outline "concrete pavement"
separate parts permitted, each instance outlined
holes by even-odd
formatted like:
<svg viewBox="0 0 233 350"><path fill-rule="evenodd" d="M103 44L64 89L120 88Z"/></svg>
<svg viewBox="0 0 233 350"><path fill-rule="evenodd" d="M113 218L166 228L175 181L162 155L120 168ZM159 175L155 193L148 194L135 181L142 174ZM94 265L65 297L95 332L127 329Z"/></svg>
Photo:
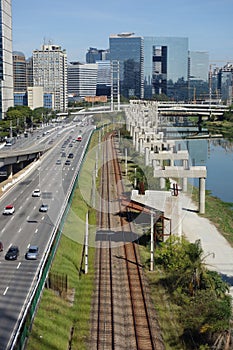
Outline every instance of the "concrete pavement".
<svg viewBox="0 0 233 350"><path fill-rule="evenodd" d="M200 216L197 212L197 206L192 202L190 198L183 194L180 194L181 198L182 208L182 228L183 234L190 242L194 242L200 239L202 248L204 252L204 261L208 269L217 271L221 274L223 279L230 284L230 293L233 297L233 249L231 246L214 225L206 218Z"/></svg>

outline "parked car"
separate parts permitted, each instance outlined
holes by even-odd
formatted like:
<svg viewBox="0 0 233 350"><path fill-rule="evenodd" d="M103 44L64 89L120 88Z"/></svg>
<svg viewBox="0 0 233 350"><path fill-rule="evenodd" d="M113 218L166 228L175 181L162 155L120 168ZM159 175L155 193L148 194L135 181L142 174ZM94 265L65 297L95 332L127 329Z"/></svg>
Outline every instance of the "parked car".
<svg viewBox="0 0 233 350"><path fill-rule="evenodd" d="M70 165L71 164L70 160L66 160L65 163L65 165Z"/></svg>
<svg viewBox="0 0 233 350"><path fill-rule="evenodd" d="M28 250L25 255L25 258L28 260L36 260L38 256L39 250L38 246L31 245L28 249Z"/></svg>
<svg viewBox="0 0 233 350"><path fill-rule="evenodd" d="M32 197L40 197L41 196L41 192L40 189L35 189L32 194Z"/></svg>
<svg viewBox="0 0 233 350"><path fill-rule="evenodd" d="M13 205L7 205L4 209L3 214L6 215L12 215L14 213L15 209Z"/></svg>
<svg viewBox="0 0 233 350"><path fill-rule="evenodd" d="M46 204L42 204L39 209L40 212L47 212L48 210L48 205Z"/></svg>
<svg viewBox="0 0 233 350"><path fill-rule="evenodd" d="M8 260L16 260L18 258L19 254L19 248L16 246L11 246L8 250L5 256L5 259Z"/></svg>
<svg viewBox="0 0 233 350"><path fill-rule="evenodd" d="M74 154L73 153L69 153L68 158L70 159L74 158Z"/></svg>
<svg viewBox="0 0 233 350"><path fill-rule="evenodd" d="M4 250L2 241L0 241L0 252Z"/></svg>
<svg viewBox="0 0 233 350"><path fill-rule="evenodd" d="M56 165L61 165L61 160L59 158L56 162Z"/></svg>

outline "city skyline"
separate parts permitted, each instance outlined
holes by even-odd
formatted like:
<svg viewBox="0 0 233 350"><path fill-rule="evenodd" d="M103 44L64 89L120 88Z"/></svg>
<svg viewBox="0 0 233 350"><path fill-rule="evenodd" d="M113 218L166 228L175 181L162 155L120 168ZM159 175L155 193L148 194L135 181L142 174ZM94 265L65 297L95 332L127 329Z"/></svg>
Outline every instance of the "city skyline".
<svg viewBox="0 0 233 350"><path fill-rule="evenodd" d="M65 2L60 0L40 1L32 4L30 0L23 0L19 1L13 0L12 5L13 37L13 50L23 52L27 58L31 56L33 50L40 49L43 44L50 42L61 47L67 51L68 61L78 60L84 63L86 53L89 47L95 47L106 50L109 46L109 35L124 32L132 32L140 36L154 36L187 37L189 41L189 51L209 51L210 62L217 62L220 66L229 61L233 61L233 35L230 29L231 17L233 10L233 0L208 0L189 3L184 0L168 0L164 2L158 2L147 0L136 5L132 0L125 2L121 0L111 3L105 0L100 3L92 1L79 3L75 0L69 0Z"/></svg>

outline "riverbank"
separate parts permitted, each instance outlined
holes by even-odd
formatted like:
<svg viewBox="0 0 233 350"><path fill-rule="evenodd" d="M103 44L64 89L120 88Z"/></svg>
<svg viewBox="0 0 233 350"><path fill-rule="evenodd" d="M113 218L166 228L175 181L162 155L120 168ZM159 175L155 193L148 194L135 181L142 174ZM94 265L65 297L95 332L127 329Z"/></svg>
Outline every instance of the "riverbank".
<svg viewBox="0 0 233 350"><path fill-rule="evenodd" d="M233 248L233 203L225 202L214 196L212 196L210 191L206 191L205 214L197 214L210 220L230 244ZM192 200L196 203L198 203L198 190L194 187L192 194Z"/></svg>

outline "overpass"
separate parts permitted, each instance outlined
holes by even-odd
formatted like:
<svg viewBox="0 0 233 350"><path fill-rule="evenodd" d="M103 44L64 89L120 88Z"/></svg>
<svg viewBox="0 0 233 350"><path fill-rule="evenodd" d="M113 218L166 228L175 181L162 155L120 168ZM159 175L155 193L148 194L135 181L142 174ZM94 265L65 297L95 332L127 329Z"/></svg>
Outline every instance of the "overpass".
<svg viewBox="0 0 233 350"><path fill-rule="evenodd" d="M220 116L224 114L224 112L228 111L229 107L225 105L219 104L203 103L198 104L194 103L174 102L145 101L141 100L131 100L129 105L138 105L145 106L145 109L147 109L146 106L155 104L159 115L162 116L176 117L177 116L194 116L198 117L207 116L209 117L214 116Z"/></svg>

